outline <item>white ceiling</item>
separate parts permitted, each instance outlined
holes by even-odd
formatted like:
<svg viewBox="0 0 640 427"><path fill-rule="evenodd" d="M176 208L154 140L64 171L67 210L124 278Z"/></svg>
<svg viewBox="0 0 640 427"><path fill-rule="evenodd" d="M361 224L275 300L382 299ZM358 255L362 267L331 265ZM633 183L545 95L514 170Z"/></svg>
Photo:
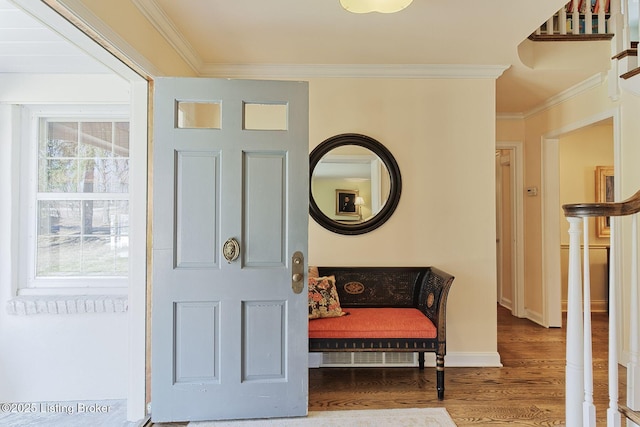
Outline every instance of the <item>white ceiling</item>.
<svg viewBox="0 0 640 427"><path fill-rule="evenodd" d="M408 69L414 78L444 65L464 66L509 67L497 81L496 111L504 113L527 112L552 97L604 70L584 66L580 60L559 70L530 68L521 63L517 48L542 23L564 4L567 0L494 0L490 2L474 0L416 0L406 9L396 14L354 14L344 11L337 0L129 0L138 7L200 76L214 76L223 70L268 67L300 77L301 71L331 69L351 76L406 75ZM8 0L0 0L0 72L99 72L103 69L47 30L37 22L12 8Z"/></svg>
<svg viewBox="0 0 640 427"><path fill-rule="evenodd" d="M16 7L7 0L0 0L0 73L104 73L108 71L103 65L90 58L80 50L37 20Z"/></svg>

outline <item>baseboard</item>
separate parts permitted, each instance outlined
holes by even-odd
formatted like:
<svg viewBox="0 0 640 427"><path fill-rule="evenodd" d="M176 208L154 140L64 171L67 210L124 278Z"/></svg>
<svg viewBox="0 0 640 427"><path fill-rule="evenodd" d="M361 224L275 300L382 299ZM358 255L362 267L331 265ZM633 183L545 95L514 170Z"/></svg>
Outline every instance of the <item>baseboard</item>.
<svg viewBox="0 0 640 427"><path fill-rule="evenodd" d="M592 313L601 312L608 312L609 306L608 300L592 300L591 303L591 311ZM567 307L568 305L566 300L562 300L564 301L561 301L561 308L563 312L567 312Z"/></svg>
<svg viewBox="0 0 640 427"><path fill-rule="evenodd" d="M526 309L525 312L524 318L528 319L529 320L542 326L545 326L543 314L541 313Z"/></svg>
<svg viewBox="0 0 640 427"><path fill-rule="evenodd" d="M448 352L445 358L445 367L502 367L499 352Z"/></svg>
<svg viewBox="0 0 640 427"><path fill-rule="evenodd" d="M314 352L310 352L309 354L308 352L308 367L311 368L319 368L322 363L322 357L323 353Z"/></svg>

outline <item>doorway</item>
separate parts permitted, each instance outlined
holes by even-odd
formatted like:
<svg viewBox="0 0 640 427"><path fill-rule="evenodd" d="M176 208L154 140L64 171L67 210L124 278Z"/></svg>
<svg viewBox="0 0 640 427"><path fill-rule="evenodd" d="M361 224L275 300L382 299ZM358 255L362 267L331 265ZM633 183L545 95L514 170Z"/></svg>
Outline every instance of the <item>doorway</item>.
<svg viewBox="0 0 640 427"><path fill-rule="evenodd" d="M496 147L496 227L497 283L497 300L498 304L510 310L513 316L524 317L524 291L523 226L523 167L522 142L497 142Z"/></svg>
<svg viewBox="0 0 640 427"><path fill-rule="evenodd" d="M561 234L567 232L566 220L562 215L560 193L560 140L570 133L606 120L611 120L611 137L613 141L613 166L617 170L621 162L620 157L620 111L616 109L592 116L581 121L558 129L545 135L542 140L542 213L543 233L542 238L543 256L542 260L543 266L542 290L543 308L543 318L541 323L548 327L562 327L562 301ZM620 199L619 187L614 189L616 201ZM610 268L618 268L617 265Z"/></svg>
<svg viewBox="0 0 640 427"><path fill-rule="evenodd" d="M56 75L48 74L46 88L54 87L60 93L74 93L74 99L65 98L64 103L77 105L94 104L108 100L113 103L106 85L92 84L91 90L106 91L96 99L83 92L81 74L91 74L98 82L101 76L116 77L119 83L127 86L128 96L116 101L124 106L128 100L129 124L129 195L130 199L128 219L128 256L130 260L146 260L147 142L147 81L139 70L135 71L115 56L115 51L109 52L103 46L109 44L103 39L100 45L72 23L80 24L83 20L73 16L60 4L50 6L43 2L17 0L13 2L23 12L38 21L60 41L68 45L73 54L51 59L59 50L52 49L47 56L47 68L20 72L32 77L40 73L51 73L55 71ZM124 363L116 373L127 379L126 385L120 386L116 397L127 396L127 418L133 422L145 418L145 320L146 266L144 262L130 262L126 287L94 291L96 298L108 294L126 297L126 318L122 324L121 335L116 338L121 345ZM113 347L108 347L105 340L96 339L104 348L93 346L84 337L101 335L94 329L89 333L86 325L79 321L80 317L60 316L61 321L76 324L76 330L66 327L61 329L76 342L82 342L95 353L109 354ZM19 104L38 103L55 104L63 101L47 99L43 100L41 92L30 97L18 93ZM89 369L69 364L65 367L74 372L81 370L84 377L89 370L99 372L97 359L89 356L86 360L94 365ZM69 352L60 336L51 336L55 341L50 348L59 348L62 355ZM106 316L96 322L111 333L117 330ZM32 79L31 84L13 85L12 90L37 89ZM15 101L15 93L6 93L8 101ZM32 332L37 330L35 319L29 323ZM56 392L51 396L60 396L60 387L53 384ZM68 91L60 81L70 80ZM56 358L41 363L43 369ZM28 357L14 357L28 364ZM59 363L52 370L61 375ZM25 351L17 344L12 347L17 351ZM109 370L103 369L102 375L108 376ZM73 79L68 78L65 74L74 74ZM79 386L73 381L67 381L73 386ZM40 387L38 391L41 395L46 395ZM40 64L33 59L29 64ZM23 372L13 367L14 372ZM84 316L76 312L73 316ZM39 346L47 345L40 341Z"/></svg>

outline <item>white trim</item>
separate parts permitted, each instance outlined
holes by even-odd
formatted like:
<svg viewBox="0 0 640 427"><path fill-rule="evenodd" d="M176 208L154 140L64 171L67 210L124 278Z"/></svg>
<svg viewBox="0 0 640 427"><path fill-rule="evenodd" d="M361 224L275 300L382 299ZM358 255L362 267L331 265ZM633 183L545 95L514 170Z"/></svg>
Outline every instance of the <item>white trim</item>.
<svg viewBox="0 0 640 427"><path fill-rule="evenodd" d="M83 295L87 289L99 287L110 288L127 286L129 274L122 276L80 276L58 277L54 276L36 277L37 205L39 201L62 198L68 200L120 200L130 202L130 193L86 193L82 194L70 193L60 193L38 194L38 172L41 119L65 120L80 122L92 119L114 121L123 120L130 121L128 105L60 105L33 105L23 107L21 145L23 152L21 162L21 179L19 183L22 195L20 203L21 215L20 227L21 233L20 261L18 291L19 295L23 295L28 288L32 294L38 294L41 289L43 294L50 294L60 287L75 288L77 294Z"/></svg>
<svg viewBox="0 0 640 427"><path fill-rule="evenodd" d="M503 367L503 366L500 360L500 356L498 352L448 352L445 358L445 367Z"/></svg>
<svg viewBox="0 0 640 427"><path fill-rule="evenodd" d="M35 2L28 0L13 0L17 5L31 14L46 26L52 29L94 58L126 79L131 80L140 77L129 67L117 59L109 52L88 37L72 24L58 14L41 1ZM79 0L58 0L62 7L73 14L101 39L105 41L110 45L116 47L121 54L134 64L151 75L161 75L160 71L156 68L154 64L142 55L117 33L99 18Z"/></svg>
<svg viewBox="0 0 640 427"><path fill-rule="evenodd" d="M528 118L553 107L585 92L606 82L607 72L603 72L595 75L561 92L549 98L537 106L523 113L524 118Z"/></svg>
<svg viewBox="0 0 640 427"><path fill-rule="evenodd" d="M524 295L524 203L524 174L523 145L522 141L509 142L498 141L496 145L497 149L507 149L512 150L514 154L512 172L512 214L514 218L513 223L514 223L513 238L514 242L513 247L512 262L513 273L515 280L511 311L514 316L519 317L523 317L525 312Z"/></svg>
<svg viewBox="0 0 640 427"><path fill-rule="evenodd" d="M205 63L194 48L176 27L173 22L153 0L132 0L132 2L162 36L174 49L180 56L199 76L208 77L247 78L301 78L324 77L351 77L364 78L368 77L385 78L486 78L497 79L510 65L452 65L406 64L391 65L375 64L338 64L334 65L320 64L227 64ZM75 4L79 0L62 0L62 3ZM113 44L120 46L119 42Z"/></svg>
<svg viewBox="0 0 640 427"><path fill-rule="evenodd" d="M559 192L559 167L558 138L565 134L609 118L613 118L614 162L614 169L617 175L620 173L621 157L621 140L620 107L587 117L543 135L541 143L542 147L541 171L542 183L542 260L543 280L542 287L544 308L543 313L543 325L550 327L554 326L562 327L561 312L561 289L558 285L561 279L560 268L560 220L561 216ZM620 200L620 189L617 185L614 190L616 200ZM620 259L612 268L616 268L616 273L620 272ZM621 277L618 273L617 277Z"/></svg>
<svg viewBox="0 0 640 427"><path fill-rule="evenodd" d="M540 325L549 327L546 323L544 317L540 312L534 311L530 309L526 308L524 312L524 317L529 320Z"/></svg>
<svg viewBox="0 0 640 427"><path fill-rule="evenodd" d="M209 64L203 65L199 74L206 77L245 78L398 78L489 79L497 79L509 67L504 65L476 65L412 64L338 64L334 65L322 64Z"/></svg>
<svg viewBox="0 0 640 427"><path fill-rule="evenodd" d="M172 20L166 14L157 4L154 0L131 0L132 2L170 45L171 45L176 52L189 66L196 74L203 68L203 62L193 47L184 36L176 27Z"/></svg>
<svg viewBox="0 0 640 427"><path fill-rule="evenodd" d="M148 115L148 82L142 79L131 80L130 141L130 170L130 209L129 284L128 290L129 312L129 367L127 403L127 418L130 422L146 418L146 344L147 340L146 325L147 303L146 305L147 285L147 209L148 191L147 186L148 166L148 137L147 133Z"/></svg>

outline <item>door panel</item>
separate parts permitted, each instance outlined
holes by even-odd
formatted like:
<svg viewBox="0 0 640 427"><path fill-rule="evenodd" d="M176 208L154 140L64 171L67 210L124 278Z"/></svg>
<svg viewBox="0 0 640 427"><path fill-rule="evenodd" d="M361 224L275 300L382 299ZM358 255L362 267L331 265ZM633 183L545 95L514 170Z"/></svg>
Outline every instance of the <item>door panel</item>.
<svg viewBox="0 0 640 427"><path fill-rule="evenodd" d="M153 203L152 418L154 422L300 416L307 414L307 297L305 292L294 294L291 285L292 254L297 251L306 254L308 226L308 88L306 83L241 81L237 80L159 78L154 84ZM223 244L232 237L238 244L241 256L229 262L223 256Z"/></svg>
<svg viewBox="0 0 640 427"><path fill-rule="evenodd" d="M219 179L219 154L212 152L199 152L177 151L176 172L176 240L177 267L206 267L213 268L217 267L217 248L221 246L216 227L215 218L219 218L218 203L220 192L218 188Z"/></svg>
<svg viewBox="0 0 640 427"><path fill-rule="evenodd" d="M219 360L218 347L214 338L220 335L219 328L219 302L180 302L175 304L176 309L175 318L175 341L174 346L176 350L174 372L175 370L175 383L204 383L218 382L218 372L217 361ZM189 349L199 347L200 352L193 352Z"/></svg>
<svg viewBox="0 0 640 427"><path fill-rule="evenodd" d="M286 193L286 159L284 153L245 153L244 163L245 167L244 173L245 177L244 202L245 213L244 218L246 255L245 260L245 267L281 267L285 265L286 235L283 230L286 225Z"/></svg>

